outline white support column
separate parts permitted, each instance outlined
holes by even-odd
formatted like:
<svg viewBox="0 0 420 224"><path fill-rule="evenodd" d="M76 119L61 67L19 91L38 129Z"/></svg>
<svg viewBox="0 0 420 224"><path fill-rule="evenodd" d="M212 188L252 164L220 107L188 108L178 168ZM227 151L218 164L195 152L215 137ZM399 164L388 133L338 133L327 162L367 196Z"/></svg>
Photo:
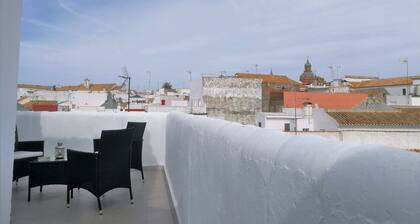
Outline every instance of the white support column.
<svg viewBox="0 0 420 224"><path fill-rule="evenodd" d="M16 92L19 58L20 27L21 7L21 0L0 0L0 223L5 224L10 223L11 201L12 176L13 164L14 136L14 130L16 119Z"/></svg>

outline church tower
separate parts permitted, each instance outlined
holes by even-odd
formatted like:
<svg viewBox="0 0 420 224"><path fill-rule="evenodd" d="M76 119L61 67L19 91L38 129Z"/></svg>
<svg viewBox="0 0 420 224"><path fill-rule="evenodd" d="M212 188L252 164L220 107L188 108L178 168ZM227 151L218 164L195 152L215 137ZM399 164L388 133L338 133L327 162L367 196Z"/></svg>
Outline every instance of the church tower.
<svg viewBox="0 0 420 224"><path fill-rule="evenodd" d="M309 61L309 57L308 57L306 62L304 66L304 71L300 76L300 78L299 78L302 83L302 84L306 85L310 85L311 84L316 80L316 76L315 75L312 71L311 67L311 63Z"/></svg>
<svg viewBox="0 0 420 224"><path fill-rule="evenodd" d="M311 63L309 62L309 58L307 58L307 60L305 64L305 68L304 72L307 72L312 73L311 67Z"/></svg>

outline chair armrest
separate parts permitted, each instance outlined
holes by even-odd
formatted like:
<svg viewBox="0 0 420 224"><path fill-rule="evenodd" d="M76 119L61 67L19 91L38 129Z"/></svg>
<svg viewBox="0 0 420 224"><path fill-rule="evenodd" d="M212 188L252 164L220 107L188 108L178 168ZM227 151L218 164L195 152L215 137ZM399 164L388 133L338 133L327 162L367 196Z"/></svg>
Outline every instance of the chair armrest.
<svg viewBox="0 0 420 224"><path fill-rule="evenodd" d="M93 141L94 147L94 151L97 152L99 151L100 147L100 139L94 139Z"/></svg>
<svg viewBox="0 0 420 224"><path fill-rule="evenodd" d="M21 141L16 144L16 148L15 151L27 151L40 152L44 153L44 141Z"/></svg>

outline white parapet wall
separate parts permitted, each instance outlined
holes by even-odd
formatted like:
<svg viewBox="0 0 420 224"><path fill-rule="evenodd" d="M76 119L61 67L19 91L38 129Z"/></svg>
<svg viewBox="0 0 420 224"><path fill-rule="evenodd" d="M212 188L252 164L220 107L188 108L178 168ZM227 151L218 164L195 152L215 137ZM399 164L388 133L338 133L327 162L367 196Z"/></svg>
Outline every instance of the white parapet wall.
<svg viewBox="0 0 420 224"><path fill-rule="evenodd" d="M339 131L326 131L304 132L297 132L296 135L311 135L320 136L331 139L334 139L338 141L348 142L358 144L372 144L385 145L398 148L405 149L420 149L420 129L414 129L416 128L408 129L370 129L366 129L352 130L348 130L344 129Z"/></svg>
<svg viewBox="0 0 420 224"><path fill-rule="evenodd" d="M351 145L315 136L295 136L250 126L244 126L219 120L196 117L180 113L170 113L167 118L166 141L166 172L175 208L180 224L190 224L239 223L243 224L268 223L278 224L309 223L337 224L344 223L420 223L420 154L379 145Z"/></svg>
<svg viewBox="0 0 420 224"><path fill-rule="evenodd" d="M163 113L122 113L104 112L100 113L96 112L18 112L17 117L17 121L19 141L40 140L45 140L45 155L54 157L55 147L58 142L62 142L65 147L77 150L93 152L93 138L100 138L101 130L120 129L125 128L128 121L147 122L146 129L144 134L143 151L143 163L145 166L156 165L164 165L165 153L166 118L167 114Z"/></svg>

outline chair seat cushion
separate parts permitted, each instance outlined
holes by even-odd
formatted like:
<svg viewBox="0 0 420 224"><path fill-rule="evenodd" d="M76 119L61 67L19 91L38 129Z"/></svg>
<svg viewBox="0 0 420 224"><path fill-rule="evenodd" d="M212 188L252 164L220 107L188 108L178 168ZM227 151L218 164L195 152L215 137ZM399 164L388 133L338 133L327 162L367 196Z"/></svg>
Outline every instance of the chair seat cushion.
<svg viewBox="0 0 420 224"><path fill-rule="evenodd" d="M26 158L42 156L44 154L41 152L25 151L15 151L14 153L14 157L15 161L17 159L22 159Z"/></svg>

